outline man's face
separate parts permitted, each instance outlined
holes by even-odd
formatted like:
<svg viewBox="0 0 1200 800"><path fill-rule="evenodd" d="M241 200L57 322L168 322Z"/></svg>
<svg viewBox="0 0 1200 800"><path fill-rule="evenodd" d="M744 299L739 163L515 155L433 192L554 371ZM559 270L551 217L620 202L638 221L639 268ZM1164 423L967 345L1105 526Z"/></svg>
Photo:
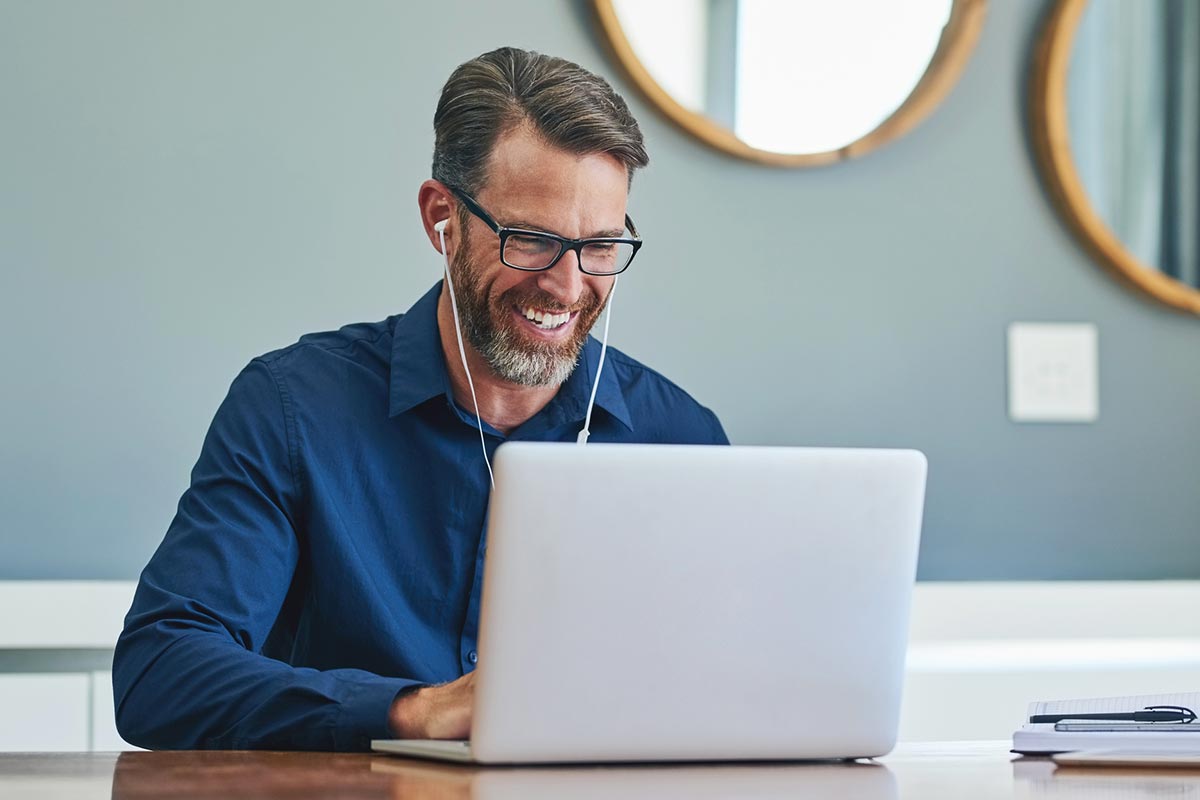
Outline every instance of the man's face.
<svg viewBox="0 0 1200 800"><path fill-rule="evenodd" d="M498 236L481 220L468 214L451 266L465 337L501 379L525 386L556 386L565 381L573 369L588 334L604 306L614 278L586 275L579 270L576 253L567 251L550 270L530 273L512 269L501 262ZM622 235L627 198L626 167L609 155L578 156L545 144L531 130L521 127L499 138L490 158L487 182L474 198L500 225L547 232L570 238Z"/></svg>

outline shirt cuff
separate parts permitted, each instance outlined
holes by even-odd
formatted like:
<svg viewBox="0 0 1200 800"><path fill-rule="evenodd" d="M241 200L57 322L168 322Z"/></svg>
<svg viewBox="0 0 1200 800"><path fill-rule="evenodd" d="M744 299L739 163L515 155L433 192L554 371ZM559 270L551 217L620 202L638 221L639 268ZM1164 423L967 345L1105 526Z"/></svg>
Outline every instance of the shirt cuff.
<svg viewBox="0 0 1200 800"><path fill-rule="evenodd" d="M341 704L337 724L333 733L335 746L338 751L369 751L372 739L395 739L389 725L389 712L394 699L404 690L414 690L424 685L416 681L403 679L380 678L355 685Z"/></svg>

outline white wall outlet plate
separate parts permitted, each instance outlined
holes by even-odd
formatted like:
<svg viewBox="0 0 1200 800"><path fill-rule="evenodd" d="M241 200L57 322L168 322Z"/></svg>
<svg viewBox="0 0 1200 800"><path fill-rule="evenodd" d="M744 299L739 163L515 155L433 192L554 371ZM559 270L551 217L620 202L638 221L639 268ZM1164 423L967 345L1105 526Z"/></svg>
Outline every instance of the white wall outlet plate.
<svg viewBox="0 0 1200 800"><path fill-rule="evenodd" d="M1018 322L1008 325L1008 403L1010 419L1022 422L1094 422L1098 417L1098 334L1095 324L1041 323Z"/></svg>

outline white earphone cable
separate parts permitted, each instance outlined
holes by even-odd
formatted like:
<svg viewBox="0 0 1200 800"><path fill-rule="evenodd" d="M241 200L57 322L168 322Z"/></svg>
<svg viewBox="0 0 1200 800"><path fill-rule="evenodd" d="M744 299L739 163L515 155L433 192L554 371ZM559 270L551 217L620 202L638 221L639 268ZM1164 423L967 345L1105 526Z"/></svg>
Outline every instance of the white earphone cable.
<svg viewBox="0 0 1200 800"><path fill-rule="evenodd" d="M608 297L608 307L606 311L601 350L598 361L597 370L586 412L584 424L577 437L577 444L586 446L590 433L590 423L601 374L605 359L612 308L619 275L614 275L614 281Z"/></svg>
<svg viewBox="0 0 1200 800"><path fill-rule="evenodd" d="M437 229L445 262L445 275L452 305L458 349L467 380L475 410L483 455L489 476L489 481L494 491L495 487L494 476L486 448L486 441L482 426L482 422L475 391L465 353L454 287L450 273L450 264L444 236L444 225Z"/></svg>

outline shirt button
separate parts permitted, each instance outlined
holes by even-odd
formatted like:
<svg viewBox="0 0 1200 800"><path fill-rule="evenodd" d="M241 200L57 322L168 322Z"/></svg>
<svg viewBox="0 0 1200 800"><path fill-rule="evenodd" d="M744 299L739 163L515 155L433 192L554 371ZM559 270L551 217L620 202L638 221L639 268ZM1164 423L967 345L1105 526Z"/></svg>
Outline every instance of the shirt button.
<svg viewBox="0 0 1200 800"><path fill-rule="evenodd" d="M468 651L467 658L471 664L476 664L478 660L478 653L474 650Z"/></svg>

